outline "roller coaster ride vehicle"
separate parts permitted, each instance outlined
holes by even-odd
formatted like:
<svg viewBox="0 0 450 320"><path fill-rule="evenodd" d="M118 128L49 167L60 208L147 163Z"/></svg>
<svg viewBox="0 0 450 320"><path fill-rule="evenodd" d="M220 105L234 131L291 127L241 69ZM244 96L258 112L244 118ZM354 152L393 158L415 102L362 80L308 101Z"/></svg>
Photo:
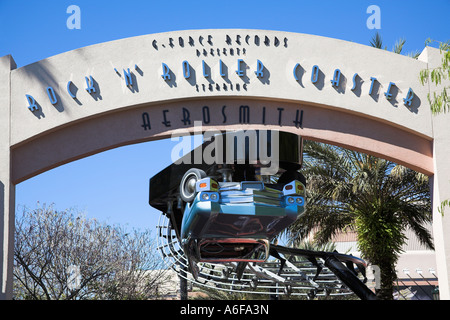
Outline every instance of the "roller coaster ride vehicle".
<svg viewBox="0 0 450 320"><path fill-rule="evenodd" d="M306 180L299 171L302 163L302 138L296 134L274 131L256 131L252 137L248 132L239 131L215 136L150 179L149 204L166 215L188 262L189 270L196 280L199 276L198 263L211 263L228 264L233 263L236 267L237 277L241 278L244 271L249 264L255 266L265 262L272 256L280 260L280 273L287 261L279 255L287 253L306 257L315 264L319 273L322 268L316 261L316 257L324 258L326 266L363 299L374 299L374 294L356 277L355 272L349 272L348 264L355 263L361 270L365 269L365 262L355 257L332 253L317 252L283 247L271 243L306 210ZM213 150L215 162L208 162L202 159L201 163L193 164L197 154L205 155Z"/></svg>

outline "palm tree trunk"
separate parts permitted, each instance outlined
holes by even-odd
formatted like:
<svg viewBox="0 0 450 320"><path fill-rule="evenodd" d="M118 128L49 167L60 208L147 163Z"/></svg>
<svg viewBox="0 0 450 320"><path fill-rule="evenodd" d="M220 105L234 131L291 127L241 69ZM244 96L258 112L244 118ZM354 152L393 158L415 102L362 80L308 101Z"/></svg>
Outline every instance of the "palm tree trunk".
<svg viewBox="0 0 450 320"><path fill-rule="evenodd" d="M380 289L377 289L376 292L377 298L381 300L393 300L394 283L397 277L395 271L394 264L389 261L379 261L377 265L379 266L380 270Z"/></svg>
<svg viewBox="0 0 450 320"><path fill-rule="evenodd" d="M183 266L180 266L180 273L179 277L180 285L180 300L188 300L188 288L186 274L187 268Z"/></svg>

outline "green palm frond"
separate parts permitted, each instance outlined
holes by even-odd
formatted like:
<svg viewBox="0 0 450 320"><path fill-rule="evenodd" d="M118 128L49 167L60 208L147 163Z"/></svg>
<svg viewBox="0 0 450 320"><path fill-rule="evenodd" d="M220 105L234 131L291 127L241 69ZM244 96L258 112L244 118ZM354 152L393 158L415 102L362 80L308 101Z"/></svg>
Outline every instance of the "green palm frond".
<svg viewBox="0 0 450 320"><path fill-rule="evenodd" d="M387 229L394 238L390 247L396 250L393 254L398 254L397 248L401 248L405 240L402 233L406 228L410 228L417 233L420 240L431 248L432 244L431 237L423 226L431 221L431 203L429 190L428 177L398 164L366 154L316 142L305 141L304 148L304 165L302 171L307 180L307 211L289 228L288 235L294 238L298 241L314 232L316 240L320 243L326 243L336 234L349 227L353 228L357 225L356 221L360 221L359 227L366 231L359 233L359 240L364 241L364 236L369 236L377 241L376 233L380 231L372 227L377 225ZM377 242L369 242L375 246Z"/></svg>
<svg viewBox="0 0 450 320"><path fill-rule="evenodd" d="M401 38L401 39L398 40L395 44L392 51L395 53L400 54L401 54L403 47L406 41L406 40Z"/></svg>
<svg viewBox="0 0 450 320"><path fill-rule="evenodd" d="M375 34L370 42L371 46L377 48L381 49L383 48L383 44L381 36L378 31L377 33Z"/></svg>
<svg viewBox="0 0 450 320"><path fill-rule="evenodd" d="M407 56L412 58L414 59L418 59L419 55L420 57L421 51L417 50L413 51L412 51L407 54Z"/></svg>

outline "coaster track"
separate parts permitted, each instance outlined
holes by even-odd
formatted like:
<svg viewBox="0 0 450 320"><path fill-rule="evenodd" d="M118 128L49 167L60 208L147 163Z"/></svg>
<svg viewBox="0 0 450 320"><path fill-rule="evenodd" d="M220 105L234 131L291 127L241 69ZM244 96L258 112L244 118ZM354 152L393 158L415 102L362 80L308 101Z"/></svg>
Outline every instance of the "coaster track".
<svg viewBox="0 0 450 320"><path fill-rule="evenodd" d="M158 249L168 267L176 271L180 276L197 285L230 292L257 294L299 296L303 296L309 299L324 299L335 296L348 296L354 294L364 300L376 300L374 293L365 286L365 262L353 256L340 254L336 252L323 252L284 247L285 246L272 245L270 251L271 258L263 263L226 263L222 264L206 263L198 263L199 271L195 278L190 272L187 259L180 245L175 231L171 226L170 219L162 212L157 227L158 232L157 243Z"/></svg>

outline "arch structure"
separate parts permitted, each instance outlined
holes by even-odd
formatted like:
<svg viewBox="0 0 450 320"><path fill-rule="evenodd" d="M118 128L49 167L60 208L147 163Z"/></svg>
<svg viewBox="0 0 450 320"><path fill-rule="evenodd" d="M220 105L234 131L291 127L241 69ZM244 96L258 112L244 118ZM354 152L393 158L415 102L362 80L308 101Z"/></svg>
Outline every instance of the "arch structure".
<svg viewBox="0 0 450 320"><path fill-rule="evenodd" d="M134 37L85 47L60 54L17 69L11 55L0 57L0 229L1 299L12 298L12 277L14 230L15 185L40 173L68 162L119 146L169 137L180 128L194 133L196 121L201 121L203 130L214 128L219 130L264 128L293 132L306 138L358 150L397 162L432 177L435 245L441 298L450 299L450 222L449 213L442 215L436 210L440 202L450 197L450 162L445 159L450 150L449 131L444 116L432 116L427 98L428 92L440 89L419 83L419 71L439 65L441 57L438 49L426 47L418 60L355 43L312 35L262 30L188 30Z"/></svg>

